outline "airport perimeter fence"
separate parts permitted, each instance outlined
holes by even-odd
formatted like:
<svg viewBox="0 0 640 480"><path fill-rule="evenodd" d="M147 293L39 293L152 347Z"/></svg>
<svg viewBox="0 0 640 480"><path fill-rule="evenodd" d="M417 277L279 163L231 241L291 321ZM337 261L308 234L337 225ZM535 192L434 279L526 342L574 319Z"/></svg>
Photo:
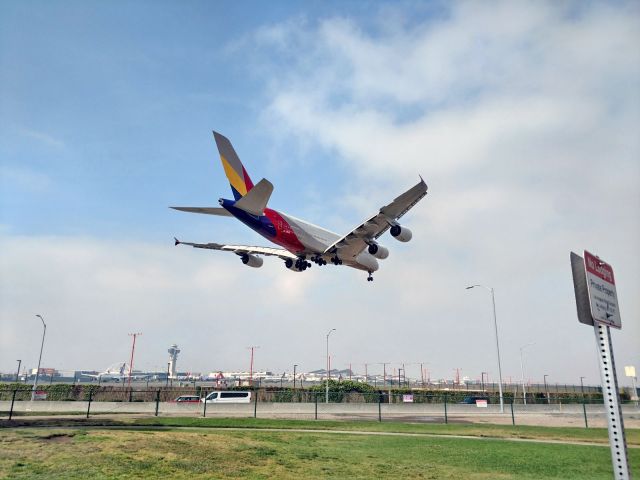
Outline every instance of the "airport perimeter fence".
<svg viewBox="0 0 640 480"><path fill-rule="evenodd" d="M152 416L184 416L205 417L209 416L299 418L385 419L400 419L449 423L450 419L499 413L499 397L478 392L436 392L409 390L389 390L369 392L341 391L336 384L327 397L324 389L227 389L251 391L250 402L242 404L211 403L202 401L209 393L222 390L218 388L189 388L185 387L137 389L120 386L76 385L53 385L35 392L23 385L0 386L0 417L6 417L10 420L17 415L83 415L134 414ZM588 428L588 417L599 415L604 408L601 394L573 396L564 395L554 398L542 398L535 394L526 398L505 394L503 414L515 425L517 416L528 414L556 415L560 414L584 417L584 425ZM638 412L638 405L621 394L621 400L629 405L631 412ZM176 402L177 397L192 396L192 402Z"/></svg>

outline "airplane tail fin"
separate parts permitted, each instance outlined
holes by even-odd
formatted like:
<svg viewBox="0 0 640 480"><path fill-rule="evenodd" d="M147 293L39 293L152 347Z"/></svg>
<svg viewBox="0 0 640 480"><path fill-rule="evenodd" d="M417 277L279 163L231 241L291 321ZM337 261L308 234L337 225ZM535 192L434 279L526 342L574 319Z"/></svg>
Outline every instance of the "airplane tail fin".
<svg viewBox="0 0 640 480"><path fill-rule="evenodd" d="M239 200L247 194L252 189L254 185L234 149L231 143L225 136L213 131L214 136L225 173L229 181L235 200Z"/></svg>

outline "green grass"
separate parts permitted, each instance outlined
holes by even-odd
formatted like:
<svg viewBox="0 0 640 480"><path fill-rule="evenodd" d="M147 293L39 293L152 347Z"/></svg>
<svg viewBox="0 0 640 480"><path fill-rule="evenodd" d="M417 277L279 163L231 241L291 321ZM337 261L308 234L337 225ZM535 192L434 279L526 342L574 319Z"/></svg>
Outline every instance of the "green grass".
<svg viewBox="0 0 640 480"><path fill-rule="evenodd" d="M608 430L603 428L551 427L498 425L492 424L427 424L392 422L354 421L324 421L230 418L154 417L133 420L133 425L148 426L152 425L180 427L252 428L310 429L410 433L417 433L447 435L464 435L481 437L508 438L591 442L608 444ZM626 437L629 445L640 445L640 429L626 429Z"/></svg>
<svg viewBox="0 0 640 480"><path fill-rule="evenodd" d="M500 440L388 436L287 432L185 429L176 430L78 429L30 429L3 429L0 436L0 478L92 479L111 478L163 478L182 479L219 478L287 479L310 478L342 478L507 479L610 479L613 475L608 447L513 442ZM630 449L631 465L640 465L640 449Z"/></svg>
<svg viewBox="0 0 640 480"><path fill-rule="evenodd" d="M377 478L381 477L494 479L499 478L538 479L567 478L610 478L612 474L606 429L518 426L479 424L411 424L395 422L279 420L274 419L169 417L109 420L103 423L121 427L116 430L97 427L68 429L8 428L0 430L0 478L238 478ZM474 439L361 435L259 430L268 428L385 432L491 437ZM510 442L511 438L591 442L604 446ZM636 476L640 475L640 448L631 448L628 455ZM630 445L640 445L640 429L627 429L627 438ZM66 419L50 419L34 425L65 425Z"/></svg>

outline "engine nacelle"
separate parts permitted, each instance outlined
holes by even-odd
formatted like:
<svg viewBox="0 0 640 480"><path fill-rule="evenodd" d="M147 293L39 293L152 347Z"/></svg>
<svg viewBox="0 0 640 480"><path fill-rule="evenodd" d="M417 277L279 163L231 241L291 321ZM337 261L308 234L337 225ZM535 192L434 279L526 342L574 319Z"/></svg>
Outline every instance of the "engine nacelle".
<svg viewBox="0 0 640 480"><path fill-rule="evenodd" d="M393 225L390 229L390 234L397 240L402 242L406 242L410 241L412 237L412 233L409 229L405 227L401 227L400 225Z"/></svg>
<svg viewBox="0 0 640 480"><path fill-rule="evenodd" d="M293 259L287 258L285 261L285 267L290 270L296 272L301 272L300 265L299 261L294 261Z"/></svg>
<svg viewBox="0 0 640 480"><path fill-rule="evenodd" d="M376 259L367 253L368 252L362 251L356 258L356 262L365 267L369 272L373 272L377 271L379 267Z"/></svg>
<svg viewBox="0 0 640 480"><path fill-rule="evenodd" d="M369 245L368 249L368 253L379 259L386 259L389 255L389 250L385 247L378 244L373 243Z"/></svg>
<svg viewBox="0 0 640 480"><path fill-rule="evenodd" d="M246 253L241 255L241 257L242 263L250 267L256 268L260 268L263 264L263 259L260 257L250 254L246 254Z"/></svg>

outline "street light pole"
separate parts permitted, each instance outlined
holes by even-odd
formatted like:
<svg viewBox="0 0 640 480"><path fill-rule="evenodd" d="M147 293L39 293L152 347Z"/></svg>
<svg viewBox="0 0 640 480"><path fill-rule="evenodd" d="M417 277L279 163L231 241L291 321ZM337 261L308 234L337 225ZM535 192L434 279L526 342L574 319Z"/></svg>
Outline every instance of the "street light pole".
<svg viewBox="0 0 640 480"><path fill-rule="evenodd" d="M330 366L329 361L330 363L329 356L329 337L332 332L337 330L333 328L327 333L326 338L326 356L327 366L326 387L325 391L326 395L326 398L325 403L329 403L329 372Z"/></svg>
<svg viewBox="0 0 640 480"><path fill-rule="evenodd" d="M543 378L544 382L545 392L546 399L547 397L548 404L550 404L550 400L548 390L546 378L547 378L548 374L545 374Z"/></svg>
<svg viewBox="0 0 640 480"><path fill-rule="evenodd" d="M524 376L523 355L523 350L528 347L534 344L535 343L529 343L520 347L520 353L521 373L521 377L523 392L523 404L526 405L526 393Z"/></svg>
<svg viewBox="0 0 640 480"><path fill-rule="evenodd" d="M298 365L296 364L294 364L294 371L293 375L294 379L294 387L293 385L294 391L296 388L296 369Z"/></svg>
<svg viewBox="0 0 640 480"><path fill-rule="evenodd" d="M484 380L484 376L486 373L488 378L488 373L486 372L481 372L481 378L482 390L484 393L485 389L484 384L485 386Z"/></svg>
<svg viewBox="0 0 640 480"><path fill-rule="evenodd" d="M494 324L494 328L496 347L498 365L499 379L499 388L500 410L501 413L504 413L504 403L502 385L502 381L501 364L499 344L497 322L494 289L487 287L483 285L473 285L465 288L468 290L476 287L480 287L490 291L492 299L493 313Z"/></svg>
<svg viewBox="0 0 640 480"><path fill-rule="evenodd" d="M43 349L44 342L46 333L46 325L44 321L42 316L38 314L35 316L41 319L43 326L43 333L40 352L37 370L36 375L34 382L31 399L33 401L35 398L35 394L37 389L37 385L39 377L40 368Z"/></svg>
<svg viewBox="0 0 640 480"><path fill-rule="evenodd" d="M19 359L17 360L18 364L18 368L17 369L15 382L17 383L19 379L19 375L21 364L21 359Z"/></svg>
<svg viewBox="0 0 640 480"><path fill-rule="evenodd" d="M587 377L582 376L580 377L581 389L581 394L583 398L584 396L584 388L583 379Z"/></svg>

